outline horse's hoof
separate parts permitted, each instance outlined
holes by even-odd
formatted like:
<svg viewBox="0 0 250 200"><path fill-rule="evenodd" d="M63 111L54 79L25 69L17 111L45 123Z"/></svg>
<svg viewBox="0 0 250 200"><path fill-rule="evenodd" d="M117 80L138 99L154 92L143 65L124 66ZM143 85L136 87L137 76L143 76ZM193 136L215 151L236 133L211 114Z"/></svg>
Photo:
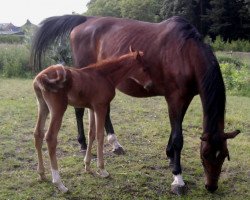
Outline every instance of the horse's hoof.
<svg viewBox="0 0 250 200"><path fill-rule="evenodd" d="M41 181L46 181L47 179L44 173L40 173L42 174L39 174L39 176L38 180Z"/></svg>
<svg viewBox="0 0 250 200"><path fill-rule="evenodd" d="M187 192L187 188L185 184L184 186L178 185L171 185L171 191L172 193L177 195L180 196L185 195Z"/></svg>
<svg viewBox="0 0 250 200"><path fill-rule="evenodd" d="M124 149L121 147L121 146L113 150L113 153L117 155L124 155L125 153Z"/></svg>
<svg viewBox="0 0 250 200"><path fill-rule="evenodd" d="M98 169L96 173L98 173L96 174L102 178L106 178L109 177L109 173L104 169Z"/></svg>

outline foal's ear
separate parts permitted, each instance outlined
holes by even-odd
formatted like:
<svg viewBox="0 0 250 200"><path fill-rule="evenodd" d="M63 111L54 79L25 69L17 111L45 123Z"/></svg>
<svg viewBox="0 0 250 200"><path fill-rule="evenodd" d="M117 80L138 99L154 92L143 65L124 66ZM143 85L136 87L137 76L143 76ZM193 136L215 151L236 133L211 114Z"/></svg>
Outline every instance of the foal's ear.
<svg viewBox="0 0 250 200"><path fill-rule="evenodd" d="M141 61L142 61L142 56L145 54L141 51L136 51L136 60Z"/></svg>
<svg viewBox="0 0 250 200"><path fill-rule="evenodd" d="M129 49L130 52L135 52L135 51L130 44Z"/></svg>

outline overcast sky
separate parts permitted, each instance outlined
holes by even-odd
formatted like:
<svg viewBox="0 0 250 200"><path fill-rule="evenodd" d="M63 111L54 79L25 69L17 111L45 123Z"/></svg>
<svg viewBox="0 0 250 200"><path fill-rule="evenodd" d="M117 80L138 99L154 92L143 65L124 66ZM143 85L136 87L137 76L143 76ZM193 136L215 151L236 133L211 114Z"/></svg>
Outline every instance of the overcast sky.
<svg viewBox="0 0 250 200"><path fill-rule="evenodd" d="M48 17L53 16L68 14L72 14L72 12L81 14L87 10L86 5L90 0L0 0L0 23L12 23L16 26L22 26L28 18L33 24L38 24L44 19Z"/></svg>

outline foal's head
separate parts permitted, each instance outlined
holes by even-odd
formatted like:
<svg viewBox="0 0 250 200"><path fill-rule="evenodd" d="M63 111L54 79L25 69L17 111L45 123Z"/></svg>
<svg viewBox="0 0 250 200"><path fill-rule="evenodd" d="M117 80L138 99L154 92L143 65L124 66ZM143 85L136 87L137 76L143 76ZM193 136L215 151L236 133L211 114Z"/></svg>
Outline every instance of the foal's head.
<svg viewBox="0 0 250 200"><path fill-rule="evenodd" d="M148 90L152 87L153 83L149 73L149 69L145 62L143 58L144 53L140 51L134 51L130 45L129 51L130 49L130 55L131 53L134 57L136 62L134 67L137 68L129 78L133 79L136 82L144 87L144 89Z"/></svg>
<svg viewBox="0 0 250 200"><path fill-rule="evenodd" d="M213 192L218 189L218 181L221 171L222 166L226 157L230 160L229 153L227 146L227 139L229 139L233 138L241 132L237 130L236 131L229 133L225 134L225 133L213 135L205 134L201 137L201 150L200 150L202 162L204 168L205 174L205 186L208 191Z"/></svg>

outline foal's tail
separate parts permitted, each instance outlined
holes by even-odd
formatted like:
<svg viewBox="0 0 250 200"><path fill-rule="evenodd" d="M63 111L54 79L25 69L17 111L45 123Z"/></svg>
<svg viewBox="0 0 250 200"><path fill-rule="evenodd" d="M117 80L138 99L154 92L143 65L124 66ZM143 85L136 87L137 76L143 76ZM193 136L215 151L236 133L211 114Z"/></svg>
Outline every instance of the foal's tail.
<svg viewBox="0 0 250 200"><path fill-rule="evenodd" d="M34 70L39 71L41 70L41 59L44 52L48 49L49 45L50 45L67 35L71 32L73 28L83 23L87 20L87 17L79 15L65 15L63 16L57 16L48 18L41 22L40 26L35 35L32 43L31 56L31 63L34 69Z"/></svg>
<svg viewBox="0 0 250 200"><path fill-rule="evenodd" d="M37 87L42 91L54 92L55 93L59 91L61 89L67 89L70 85L71 76L69 75L71 74L70 70L66 69L61 65L55 65L49 67L37 75L34 81L34 87Z"/></svg>

